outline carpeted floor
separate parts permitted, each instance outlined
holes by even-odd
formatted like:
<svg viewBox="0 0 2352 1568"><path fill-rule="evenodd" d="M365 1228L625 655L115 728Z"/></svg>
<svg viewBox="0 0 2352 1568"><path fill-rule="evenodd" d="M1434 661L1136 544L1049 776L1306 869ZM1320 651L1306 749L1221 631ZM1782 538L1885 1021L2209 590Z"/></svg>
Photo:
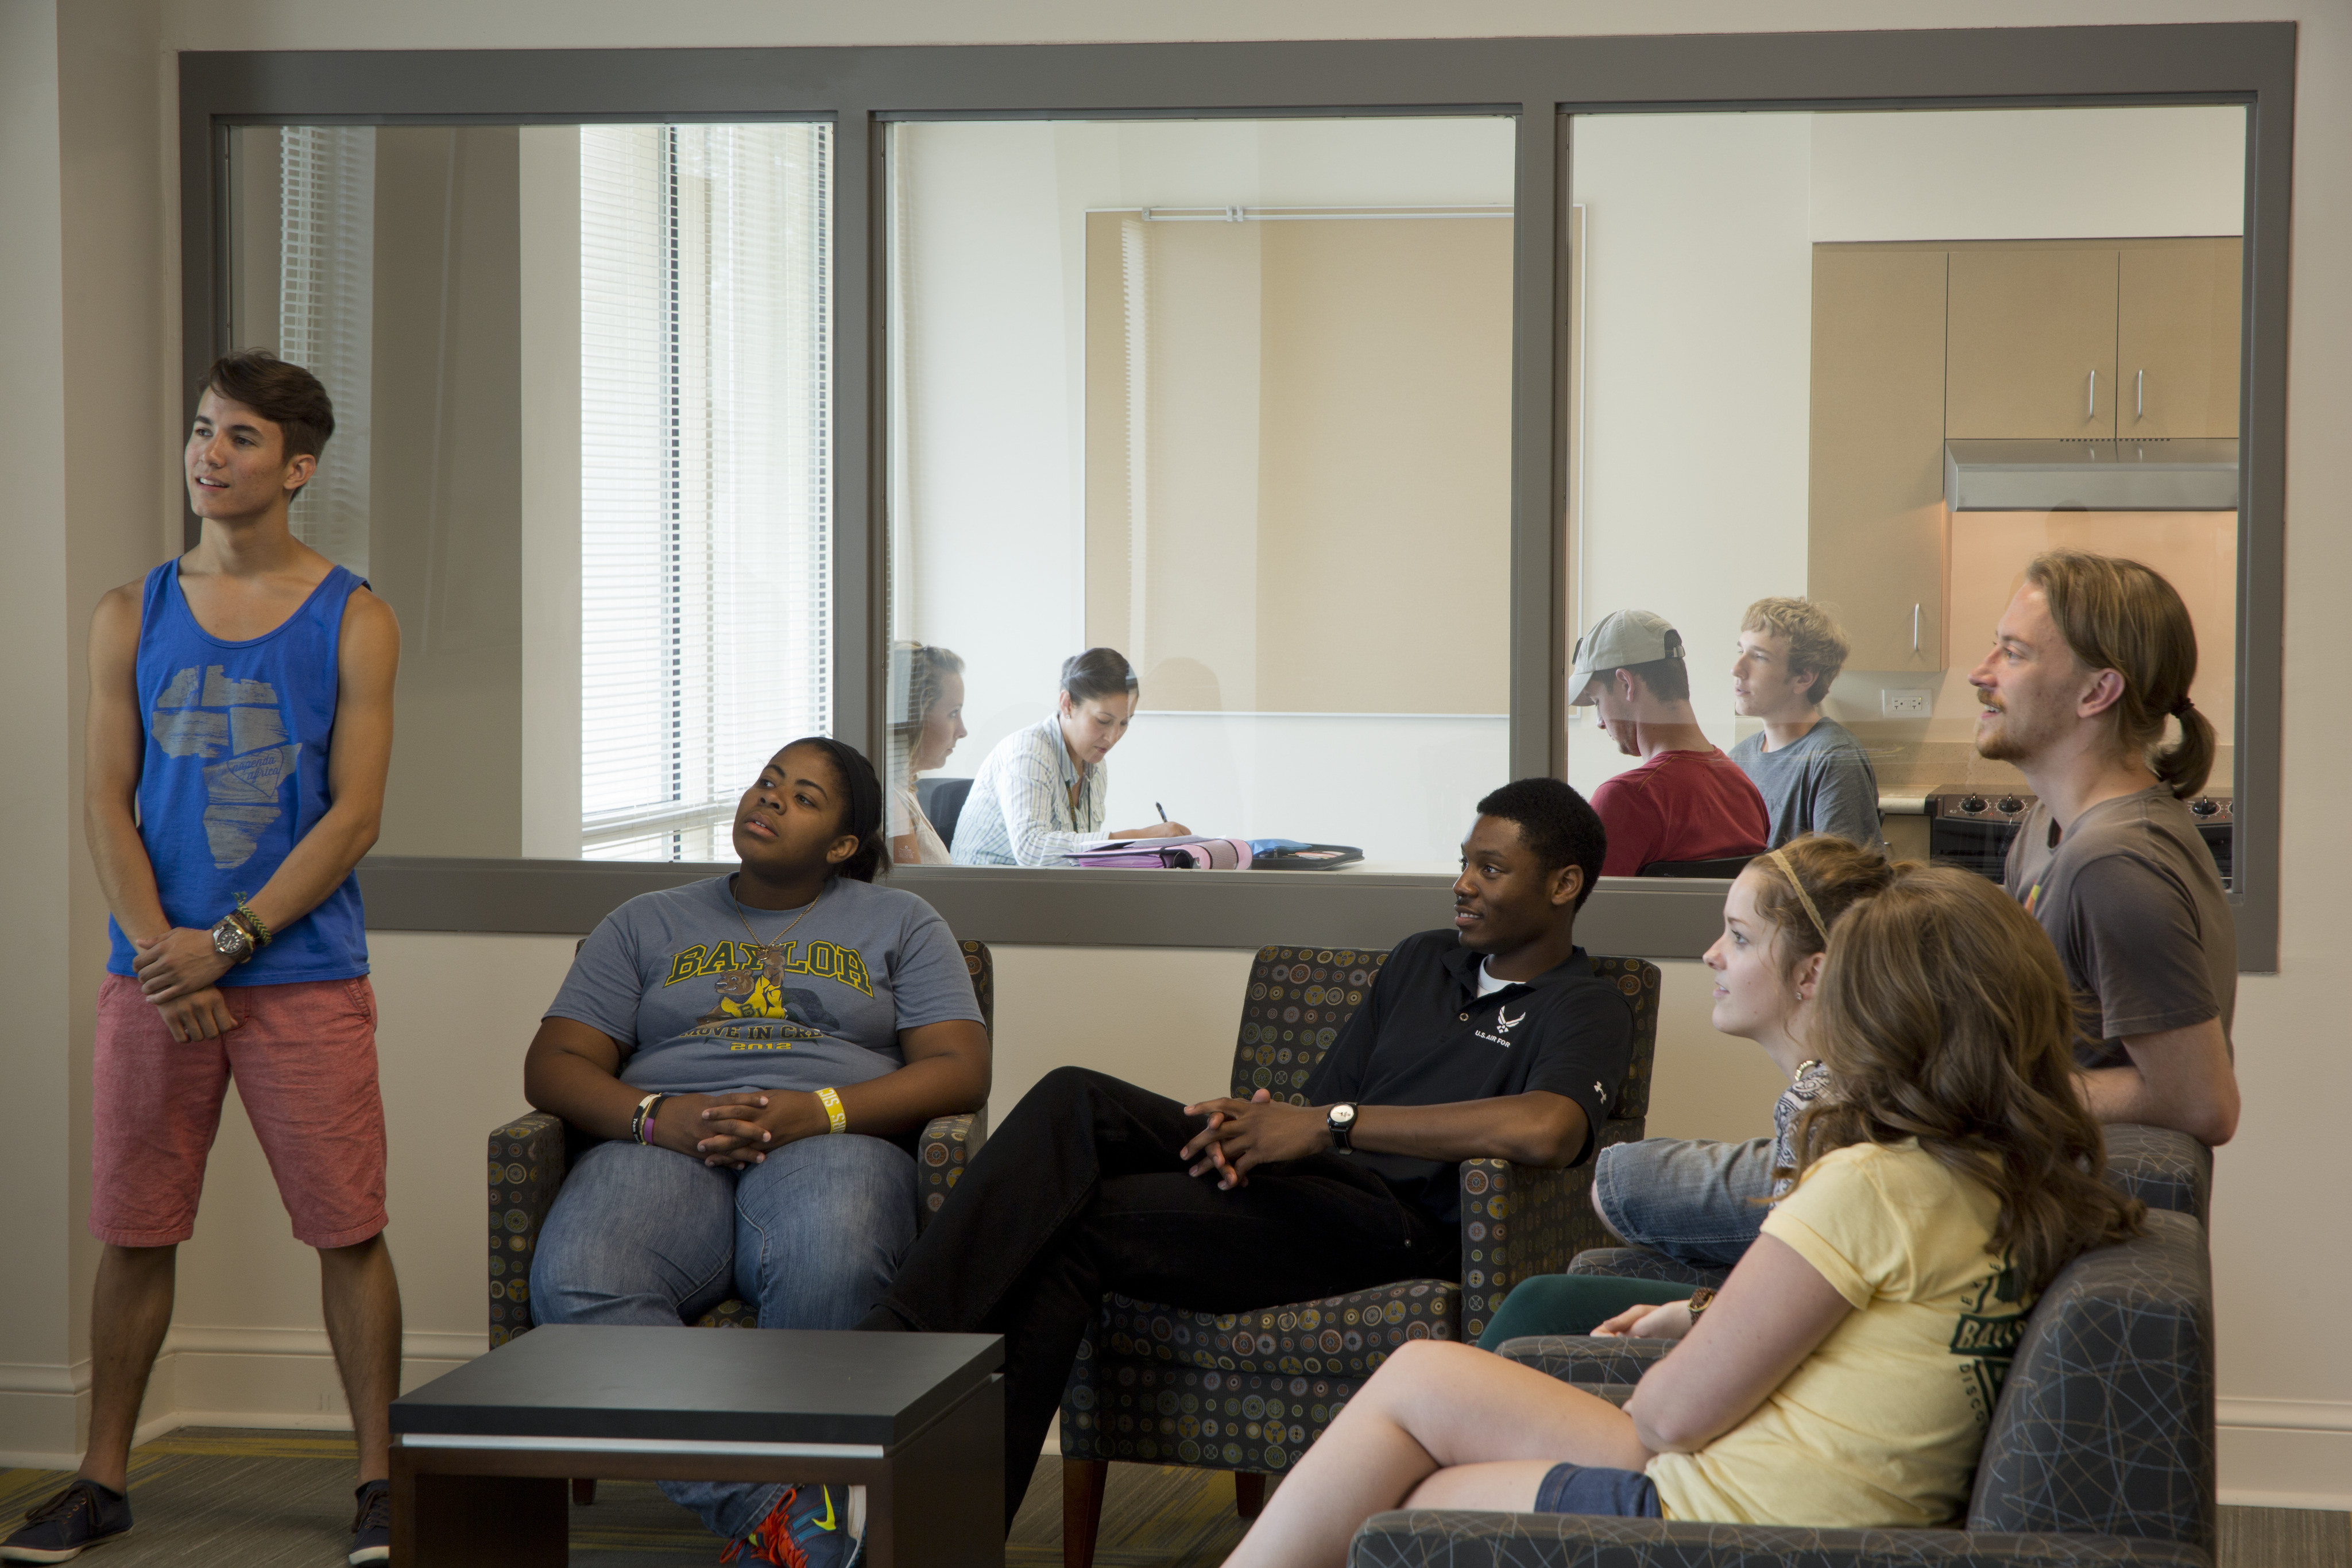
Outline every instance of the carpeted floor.
<svg viewBox="0 0 2352 1568"><path fill-rule="evenodd" d="M352 1508L352 1440L338 1434L187 1428L143 1446L133 1454L131 1479L138 1529L85 1559L98 1568L329 1568L341 1563ZM1103 1568L1216 1568L1243 1535L1225 1473L1116 1464L1111 1470L1096 1562ZM593 1505L572 1511L572 1561L595 1568L678 1568L716 1563L719 1543L649 1483L605 1481ZM2341 1512L2224 1508L2218 1568L2352 1568L2352 1517ZM1060 1465L1050 1456L1041 1463L1007 1545L1007 1568L1057 1568L1061 1561ZM56 1472L0 1469L0 1529L8 1526L66 1479Z"/></svg>

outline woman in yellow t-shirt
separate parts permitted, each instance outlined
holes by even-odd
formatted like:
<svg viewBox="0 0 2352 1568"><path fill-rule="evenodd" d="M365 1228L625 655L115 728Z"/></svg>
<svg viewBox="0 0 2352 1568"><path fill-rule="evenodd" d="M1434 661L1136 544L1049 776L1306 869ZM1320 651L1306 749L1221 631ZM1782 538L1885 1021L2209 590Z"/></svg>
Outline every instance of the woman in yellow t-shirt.
<svg viewBox="0 0 2352 1568"><path fill-rule="evenodd" d="M1337 1568L1355 1531L1372 1513L1398 1507L1576 1512L1834 1528L1941 1526L1962 1512L1999 1385L2034 1298L2074 1255L2137 1232L2142 1207L2103 1184L2104 1140L2072 1085L2072 996L2042 928L1988 881L1956 869L1901 863L1885 890L1835 920L1816 996L1813 1040L1838 1088L1805 1110L1791 1137L1797 1180L1714 1300L1637 1311L1643 1333L1681 1338L1623 1406L1458 1343L1415 1342L1392 1355L1286 1479L1227 1568Z"/></svg>

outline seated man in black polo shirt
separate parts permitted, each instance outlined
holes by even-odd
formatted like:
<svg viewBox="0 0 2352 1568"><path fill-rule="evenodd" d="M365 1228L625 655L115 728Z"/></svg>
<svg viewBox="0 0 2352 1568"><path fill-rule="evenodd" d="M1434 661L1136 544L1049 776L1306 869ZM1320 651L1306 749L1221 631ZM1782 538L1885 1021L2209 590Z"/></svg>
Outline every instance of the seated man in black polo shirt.
<svg viewBox="0 0 2352 1568"><path fill-rule="evenodd" d="M1627 1067L1633 1031L1630 1007L1573 943L1574 913L1599 879L1605 832L1587 801L1563 782L1532 778L1491 792L1464 845L1453 928L1405 937L1309 1080L1304 1107L1266 1100L1213 1100L1189 1106L1089 1070L1064 1066L1045 1077L989 1139L862 1328L1003 1333L1006 1338L1006 1521L1021 1502L1086 1328L1108 1291L1220 1313L1328 1296L1410 1278L1457 1277L1457 1161L1490 1156L1555 1168L1584 1161Z"/></svg>

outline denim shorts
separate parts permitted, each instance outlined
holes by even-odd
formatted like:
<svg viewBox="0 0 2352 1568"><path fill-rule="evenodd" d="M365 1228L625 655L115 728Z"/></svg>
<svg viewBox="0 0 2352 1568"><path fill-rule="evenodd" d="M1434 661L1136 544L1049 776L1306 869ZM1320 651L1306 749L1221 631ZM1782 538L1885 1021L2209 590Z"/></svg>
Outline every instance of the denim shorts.
<svg viewBox="0 0 2352 1568"><path fill-rule="evenodd" d="M1765 1136L1742 1143L1649 1139L1603 1147L1598 1154L1592 1188L1594 1205L1610 1229L1630 1245L1645 1248L1693 1267L1733 1267L1759 1233L1772 1188L1773 1139Z"/></svg>
<svg viewBox="0 0 2352 1568"><path fill-rule="evenodd" d="M1563 1463L1554 1466L1540 1482L1533 1511L1539 1513L1577 1514L1610 1517L1659 1519L1664 1516L1655 1486L1646 1473Z"/></svg>

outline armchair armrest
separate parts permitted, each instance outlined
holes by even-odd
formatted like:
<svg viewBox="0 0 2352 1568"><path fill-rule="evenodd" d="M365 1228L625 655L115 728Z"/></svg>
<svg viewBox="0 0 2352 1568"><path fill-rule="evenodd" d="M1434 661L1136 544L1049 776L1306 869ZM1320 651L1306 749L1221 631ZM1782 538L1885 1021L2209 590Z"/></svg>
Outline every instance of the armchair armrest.
<svg viewBox="0 0 2352 1568"><path fill-rule="evenodd" d="M536 1244L567 1167L566 1130L560 1118L536 1111L493 1129L488 1135L488 1343L494 1348L533 1326L529 1302L529 1281Z"/></svg>
<svg viewBox="0 0 2352 1568"><path fill-rule="evenodd" d="M1580 1275L1647 1280L1674 1284L1720 1286L1728 1276L1728 1269L1703 1269L1685 1264L1647 1249L1626 1247L1603 1247L1580 1251L1571 1261L1567 1272Z"/></svg>
<svg viewBox="0 0 2352 1568"><path fill-rule="evenodd" d="M1667 1339L1638 1339L1584 1336L1543 1335L1510 1339L1496 1349L1505 1359L1535 1368L1558 1380L1583 1385L1633 1385L1678 1342Z"/></svg>
<svg viewBox="0 0 2352 1568"><path fill-rule="evenodd" d="M1530 1275L1565 1272L1578 1251L1613 1245L1614 1240L1591 1207L1590 1197L1594 1161L1562 1169L1523 1166L1496 1157L1463 1161L1459 1166L1462 1273L1462 1329L1464 1340L1475 1342L1513 1285ZM1603 1125L1595 1147L1641 1137L1641 1121L1614 1118Z"/></svg>
<svg viewBox="0 0 2352 1568"><path fill-rule="evenodd" d="M925 1126L918 1145L919 1176L920 1186L918 1217L919 1232L944 1204L948 1192L957 1184L969 1159L978 1152L986 1136L986 1111L935 1118Z"/></svg>
<svg viewBox="0 0 2352 1568"><path fill-rule="evenodd" d="M1451 1568L1565 1568L1604 1562L1618 1568L1730 1568L1768 1562L1787 1568L2212 1568L2210 1556L2191 1545L2146 1539L2076 1534L2014 1534L1944 1530L1823 1530L1566 1515L1402 1511L1374 1515L1349 1545L1349 1568L1426 1568L1434 1562Z"/></svg>

